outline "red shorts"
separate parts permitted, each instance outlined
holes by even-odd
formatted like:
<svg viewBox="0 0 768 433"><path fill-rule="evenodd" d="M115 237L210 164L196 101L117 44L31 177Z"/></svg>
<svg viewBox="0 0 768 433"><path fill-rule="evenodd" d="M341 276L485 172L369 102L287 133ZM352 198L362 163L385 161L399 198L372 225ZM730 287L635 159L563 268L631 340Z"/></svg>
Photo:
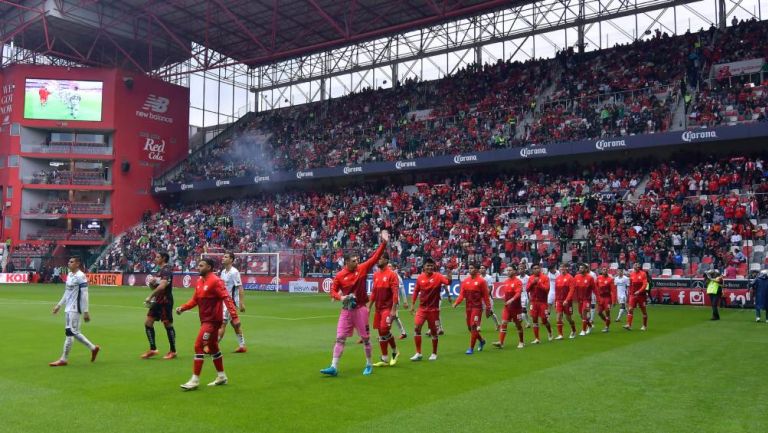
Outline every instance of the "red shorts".
<svg viewBox="0 0 768 433"><path fill-rule="evenodd" d="M647 298L644 294L643 296L632 296L630 297L629 308L634 308L643 307L643 308L646 306Z"/></svg>
<svg viewBox="0 0 768 433"><path fill-rule="evenodd" d="M598 297L597 300L598 306L597 304L598 310L599 311L601 311L610 310L612 302L612 299L609 297Z"/></svg>
<svg viewBox="0 0 768 433"><path fill-rule="evenodd" d="M589 300L580 300L582 301L578 301L579 307L579 313L583 316L584 314L588 314L591 308L591 301Z"/></svg>
<svg viewBox="0 0 768 433"><path fill-rule="evenodd" d="M437 329L437 323L440 319L440 310L428 311L418 309L415 316L415 327L420 328L426 321L429 328L433 335L436 335Z"/></svg>
<svg viewBox="0 0 768 433"><path fill-rule="evenodd" d="M478 308L466 308L466 323L468 327L476 326L480 326L482 320L483 310Z"/></svg>
<svg viewBox="0 0 768 433"><path fill-rule="evenodd" d="M556 300L555 305L556 313L561 314L565 314L569 316L573 314L573 304L572 302L568 302Z"/></svg>
<svg viewBox="0 0 768 433"><path fill-rule="evenodd" d="M389 309L383 309L381 310L376 310L373 321L373 328L385 334L389 332L391 328L391 316L390 318L391 310Z"/></svg>
<svg viewBox="0 0 768 433"><path fill-rule="evenodd" d="M194 348L196 354L203 354L207 353L212 355L219 352L218 339L218 330L223 322L203 322L201 325L198 335L196 339Z"/></svg>
<svg viewBox="0 0 768 433"><path fill-rule="evenodd" d="M505 322L513 322L517 324L520 324L523 311L522 307L512 306L506 306L502 312L502 320Z"/></svg>
<svg viewBox="0 0 768 433"><path fill-rule="evenodd" d="M548 306L546 302L534 302L531 307L530 316L531 314L531 319L535 322L540 318L544 321L548 319L549 314L548 310Z"/></svg>

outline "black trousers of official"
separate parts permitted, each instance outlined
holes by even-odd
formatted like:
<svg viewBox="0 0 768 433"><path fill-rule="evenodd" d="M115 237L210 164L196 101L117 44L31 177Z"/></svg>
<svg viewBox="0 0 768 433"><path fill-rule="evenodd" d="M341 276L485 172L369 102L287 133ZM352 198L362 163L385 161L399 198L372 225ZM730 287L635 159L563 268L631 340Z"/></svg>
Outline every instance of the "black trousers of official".
<svg viewBox="0 0 768 433"><path fill-rule="evenodd" d="M718 308L719 304L720 306L721 296L722 296L721 292L716 293L718 294L709 294L709 297L712 308L712 320L720 320L720 319Z"/></svg>

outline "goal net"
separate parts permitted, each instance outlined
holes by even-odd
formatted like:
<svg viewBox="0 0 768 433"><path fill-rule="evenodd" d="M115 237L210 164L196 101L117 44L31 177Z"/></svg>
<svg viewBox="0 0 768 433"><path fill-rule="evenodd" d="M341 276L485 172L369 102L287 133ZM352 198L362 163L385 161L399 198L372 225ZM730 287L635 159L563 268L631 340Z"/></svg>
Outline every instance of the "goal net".
<svg viewBox="0 0 768 433"><path fill-rule="evenodd" d="M233 266L239 270L243 284L244 290L275 291L280 291L281 268L280 263L280 253L276 252L274 253L235 253L235 259ZM223 268L222 261L224 253L203 253L200 258L210 258L214 260L216 270L219 271Z"/></svg>

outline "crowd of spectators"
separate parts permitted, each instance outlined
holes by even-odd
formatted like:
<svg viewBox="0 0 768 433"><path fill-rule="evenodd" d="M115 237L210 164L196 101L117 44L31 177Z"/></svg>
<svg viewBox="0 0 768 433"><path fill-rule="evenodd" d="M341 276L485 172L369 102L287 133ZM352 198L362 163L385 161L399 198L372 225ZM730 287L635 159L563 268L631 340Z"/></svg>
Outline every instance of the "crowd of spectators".
<svg viewBox="0 0 768 433"><path fill-rule="evenodd" d="M750 249L744 252L744 241L765 242L765 227L755 223L768 209L766 169L761 158L704 159L696 162L682 156L679 162L632 161L576 168L558 167L524 173L465 174L408 185L359 186L337 191L293 192L259 195L243 200L175 205L153 215L147 214L142 223L125 233L112 245L100 266L104 269L138 272L150 270L153 251L168 251L178 271L193 269L194 259L207 252L230 250L238 252L289 252L302 255L302 272L328 272L338 269L343 250L360 250L363 254L376 243L377 231L385 227L393 232L392 260L403 265L406 274L416 272L425 256L434 258L441 266L452 268L476 259L499 273L505 265L521 261L615 263L624 267L637 261L649 264L655 274L669 268L692 274L702 267L727 267L765 258ZM748 256L743 262L735 247Z"/></svg>
<svg viewBox="0 0 768 433"><path fill-rule="evenodd" d="M390 89L367 89L336 99L275 110L250 116L228 138L220 140L183 162L169 181L184 182L206 179L266 174L275 170L296 170L480 151L519 146L528 143L550 143L569 140L603 138L660 132L670 128L674 111L681 96L696 93L695 107L689 109L699 117L714 118L712 96L704 82L713 63L765 56L762 35L768 35L768 24L749 20L723 30L714 29L674 36L659 32L646 39L608 49L579 54L570 49L561 52L553 59L522 62L500 61L492 65L469 65L442 79L425 82L409 79ZM755 106L763 103L745 98L744 116L756 114ZM701 84L704 90L700 95L694 91Z"/></svg>

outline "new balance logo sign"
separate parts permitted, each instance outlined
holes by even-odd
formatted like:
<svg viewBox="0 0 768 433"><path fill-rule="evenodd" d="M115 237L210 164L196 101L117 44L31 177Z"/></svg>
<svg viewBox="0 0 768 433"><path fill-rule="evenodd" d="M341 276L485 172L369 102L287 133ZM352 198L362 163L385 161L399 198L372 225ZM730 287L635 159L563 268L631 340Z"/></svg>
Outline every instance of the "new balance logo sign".
<svg viewBox="0 0 768 433"><path fill-rule="evenodd" d="M173 118L161 114L166 113L169 107L170 101L168 98L163 97L152 94L150 94L146 99L140 110L136 110L137 117L149 119L171 124L173 123Z"/></svg>
<svg viewBox="0 0 768 433"><path fill-rule="evenodd" d="M145 101L141 109L152 111L158 113L164 113L167 111L169 103L170 102L168 98L161 97L151 94L150 94Z"/></svg>

